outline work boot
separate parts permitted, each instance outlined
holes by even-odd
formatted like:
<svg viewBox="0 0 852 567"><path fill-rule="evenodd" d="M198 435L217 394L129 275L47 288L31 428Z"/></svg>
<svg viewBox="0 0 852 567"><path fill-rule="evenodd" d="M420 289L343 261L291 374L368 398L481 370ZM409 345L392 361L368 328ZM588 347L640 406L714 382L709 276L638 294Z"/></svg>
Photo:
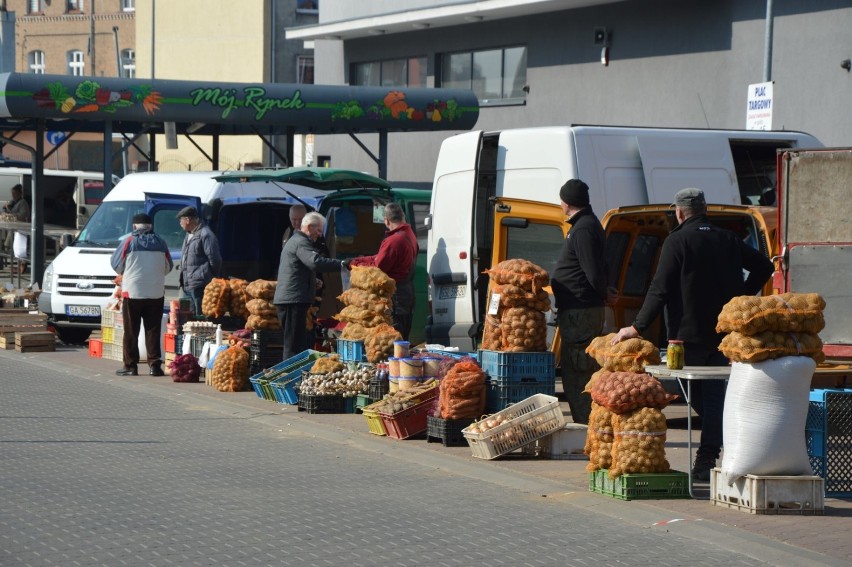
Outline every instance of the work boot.
<svg viewBox="0 0 852 567"><path fill-rule="evenodd" d="M149 374L151 376L164 376L164 372L159 364L157 364L150 367Z"/></svg>
<svg viewBox="0 0 852 567"><path fill-rule="evenodd" d="M692 479L706 482L710 480L710 472L716 465L716 459L704 456L697 456L692 469Z"/></svg>
<svg viewBox="0 0 852 567"><path fill-rule="evenodd" d="M116 371L116 376L138 376L137 367L122 367Z"/></svg>

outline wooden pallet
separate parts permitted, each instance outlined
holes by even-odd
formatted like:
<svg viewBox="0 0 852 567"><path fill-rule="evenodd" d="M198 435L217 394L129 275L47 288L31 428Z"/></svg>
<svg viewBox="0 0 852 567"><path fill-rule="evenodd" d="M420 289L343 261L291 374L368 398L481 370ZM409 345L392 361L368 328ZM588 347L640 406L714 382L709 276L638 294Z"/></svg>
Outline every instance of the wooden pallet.
<svg viewBox="0 0 852 567"><path fill-rule="evenodd" d="M15 350L22 353L31 352L51 352L55 350L55 335L50 332L15 332Z"/></svg>
<svg viewBox="0 0 852 567"><path fill-rule="evenodd" d="M0 350L13 350L15 347L15 332L14 331L10 332L0 332Z"/></svg>

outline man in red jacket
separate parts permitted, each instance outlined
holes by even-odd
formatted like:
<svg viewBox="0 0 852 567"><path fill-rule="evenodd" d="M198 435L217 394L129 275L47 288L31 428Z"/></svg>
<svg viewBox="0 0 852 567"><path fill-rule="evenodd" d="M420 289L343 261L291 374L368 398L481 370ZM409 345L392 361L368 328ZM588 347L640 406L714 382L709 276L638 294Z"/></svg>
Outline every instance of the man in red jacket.
<svg viewBox="0 0 852 567"><path fill-rule="evenodd" d="M404 340L408 340L412 322L412 317L415 301L413 283L416 259L419 249L414 231L409 224L405 222L405 216L401 206L394 202L385 205L383 216L387 232L376 255L360 257L344 261L344 266L376 266L396 281L396 291L392 299L392 308L393 326L402 335Z"/></svg>

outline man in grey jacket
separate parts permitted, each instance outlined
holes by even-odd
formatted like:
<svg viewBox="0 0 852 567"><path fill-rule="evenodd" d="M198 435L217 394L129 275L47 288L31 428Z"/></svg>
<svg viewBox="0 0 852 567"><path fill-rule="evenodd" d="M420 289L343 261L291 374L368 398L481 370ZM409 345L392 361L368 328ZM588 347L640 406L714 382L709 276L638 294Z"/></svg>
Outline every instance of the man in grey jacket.
<svg viewBox="0 0 852 567"><path fill-rule="evenodd" d="M309 332L306 326L306 318L309 307L314 301L317 286L316 272L341 272L342 263L338 260L325 258L317 251L314 244L323 233L325 218L317 212L306 213L302 220L301 230L293 233L282 250L279 266L276 291L272 302L276 305L283 333L283 359L285 360L309 348Z"/></svg>
<svg viewBox="0 0 852 567"><path fill-rule="evenodd" d="M218 276L222 263L218 240L210 228L199 219L198 213L194 207L186 206L177 214L181 227L187 232L182 248L179 282L182 291L181 296L190 298L193 311L196 315L201 315L201 308L205 286L214 278Z"/></svg>

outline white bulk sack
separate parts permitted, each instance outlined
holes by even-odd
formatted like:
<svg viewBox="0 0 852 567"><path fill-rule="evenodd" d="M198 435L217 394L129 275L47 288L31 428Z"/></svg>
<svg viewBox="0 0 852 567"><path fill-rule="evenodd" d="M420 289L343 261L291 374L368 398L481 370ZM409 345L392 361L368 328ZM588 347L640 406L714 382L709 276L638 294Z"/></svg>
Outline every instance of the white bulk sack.
<svg viewBox="0 0 852 567"><path fill-rule="evenodd" d="M726 392L723 420L724 452L722 463L722 473L729 486L746 474L762 476L813 475L805 442L805 432L809 401L809 388L816 364L812 358L803 356L790 356L752 364L734 362Z"/></svg>
<svg viewBox="0 0 852 567"><path fill-rule="evenodd" d="M145 332L144 321L140 321L140 330L137 342L139 351L139 358L140 362L148 360L147 347L145 337ZM165 358L164 343L164 338L167 322L168 324L168 314L163 314L160 327L160 343L161 359Z"/></svg>

